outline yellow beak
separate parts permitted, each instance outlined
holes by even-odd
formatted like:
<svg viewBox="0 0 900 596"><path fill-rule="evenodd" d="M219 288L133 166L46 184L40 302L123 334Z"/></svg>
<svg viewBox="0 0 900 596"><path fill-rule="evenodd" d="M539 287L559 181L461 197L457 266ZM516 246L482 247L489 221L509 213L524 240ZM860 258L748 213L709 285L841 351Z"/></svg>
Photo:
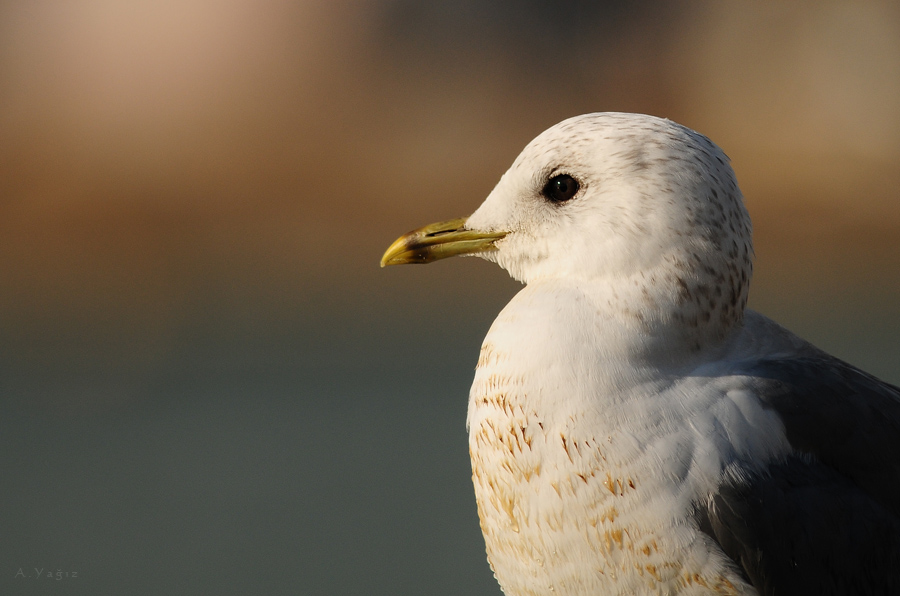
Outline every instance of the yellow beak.
<svg viewBox="0 0 900 596"><path fill-rule="evenodd" d="M435 223L410 232L397 239L387 250L381 260L381 266L416 263L425 263L457 255L470 255L495 249L494 243L505 236L507 232L487 232L464 229L467 218L462 218L449 221Z"/></svg>

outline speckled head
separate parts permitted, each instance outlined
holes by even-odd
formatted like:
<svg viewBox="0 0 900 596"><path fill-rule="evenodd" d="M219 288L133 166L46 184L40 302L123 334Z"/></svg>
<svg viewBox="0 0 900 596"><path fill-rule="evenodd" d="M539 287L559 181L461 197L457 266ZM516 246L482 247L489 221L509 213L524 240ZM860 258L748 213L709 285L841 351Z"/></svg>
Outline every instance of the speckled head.
<svg viewBox="0 0 900 596"><path fill-rule="evenodd" d="M555 278L610 282L644 321L672 321L685 326L711 326L719 336L743 317L752 269L751 224L727 156L706 137L668 120L644 115L616 113L595 113L568 119L540 134L521 153L479 209L467 220L466 229L508 233L494 244L497 250L479 254L507 269L512 276L527 283ZM638 289L629 293L628 284Z"/></svg>

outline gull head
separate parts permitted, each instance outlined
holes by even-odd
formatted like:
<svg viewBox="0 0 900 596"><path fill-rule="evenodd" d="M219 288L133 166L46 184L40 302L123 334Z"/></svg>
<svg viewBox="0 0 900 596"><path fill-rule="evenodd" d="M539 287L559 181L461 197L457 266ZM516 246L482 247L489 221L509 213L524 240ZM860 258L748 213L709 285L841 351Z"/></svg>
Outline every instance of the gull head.
<svg viewBox="0 0 900 596"><path fill-rule="evenodd" d="M400 237L385 253L381 265L430 261L454 255L477 255L498 264L525 284L559 281L606 288L607 295L649 325L674 323L696 327L705 326L720 336L741 319L747 297L753 257L750 221L727 156L705 136L668 120L645 115L617 113L594 113L571 118L551 127L528 144L483 203L469 218L429 226Z"/></svg>

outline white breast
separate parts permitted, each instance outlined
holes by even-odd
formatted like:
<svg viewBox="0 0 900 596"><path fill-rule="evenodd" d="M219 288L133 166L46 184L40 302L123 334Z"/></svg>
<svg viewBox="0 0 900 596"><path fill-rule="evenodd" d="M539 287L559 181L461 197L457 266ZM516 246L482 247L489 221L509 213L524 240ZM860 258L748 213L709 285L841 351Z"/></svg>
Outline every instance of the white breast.
<svg viewBox="0 0 900 596"><path fill-rule="evenodd" d="M790 450L778 418L763 409L739 377L718 377L700 367L696 375L686 377L683 369L668 374L658 363L642 360L641 346L624 339L638 337L625 321L611 319L596 298L573 286L531 284L518 294L499 316L484 341L470 397L468 419L474 485L489 561L507 596L542 594L592 595L603 594L755 594L736 569L691 519L692 503L713 491L736 461L764 463Z"/></svg>

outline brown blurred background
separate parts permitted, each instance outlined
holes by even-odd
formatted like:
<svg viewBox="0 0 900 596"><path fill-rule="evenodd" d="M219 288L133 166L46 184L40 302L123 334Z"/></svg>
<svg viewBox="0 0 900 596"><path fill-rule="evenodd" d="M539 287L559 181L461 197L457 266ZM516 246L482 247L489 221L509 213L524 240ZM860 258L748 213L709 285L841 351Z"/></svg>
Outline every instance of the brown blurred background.
<svg viewBox="0 0 900 596"><path fill-rule="evenodd" d="M735 5L706 1L670 2L325 0L33 1L0 3L0 462L6 482L0 515L0 592L14 594L344 594L499 594L484 558L470 486L464 424L466 396L480 341L496 313L518 288L501 270L473 258L379 271L379 255L396 236L421 224L471 213L530 138L563 118L591 111L644 112L671 118L712 137L731 157L755 223L757 264L750 304L827 350L895 384L900 379L900 7L893 2ZM78 573L78 578L38 579L36 569Z"/></svg>

